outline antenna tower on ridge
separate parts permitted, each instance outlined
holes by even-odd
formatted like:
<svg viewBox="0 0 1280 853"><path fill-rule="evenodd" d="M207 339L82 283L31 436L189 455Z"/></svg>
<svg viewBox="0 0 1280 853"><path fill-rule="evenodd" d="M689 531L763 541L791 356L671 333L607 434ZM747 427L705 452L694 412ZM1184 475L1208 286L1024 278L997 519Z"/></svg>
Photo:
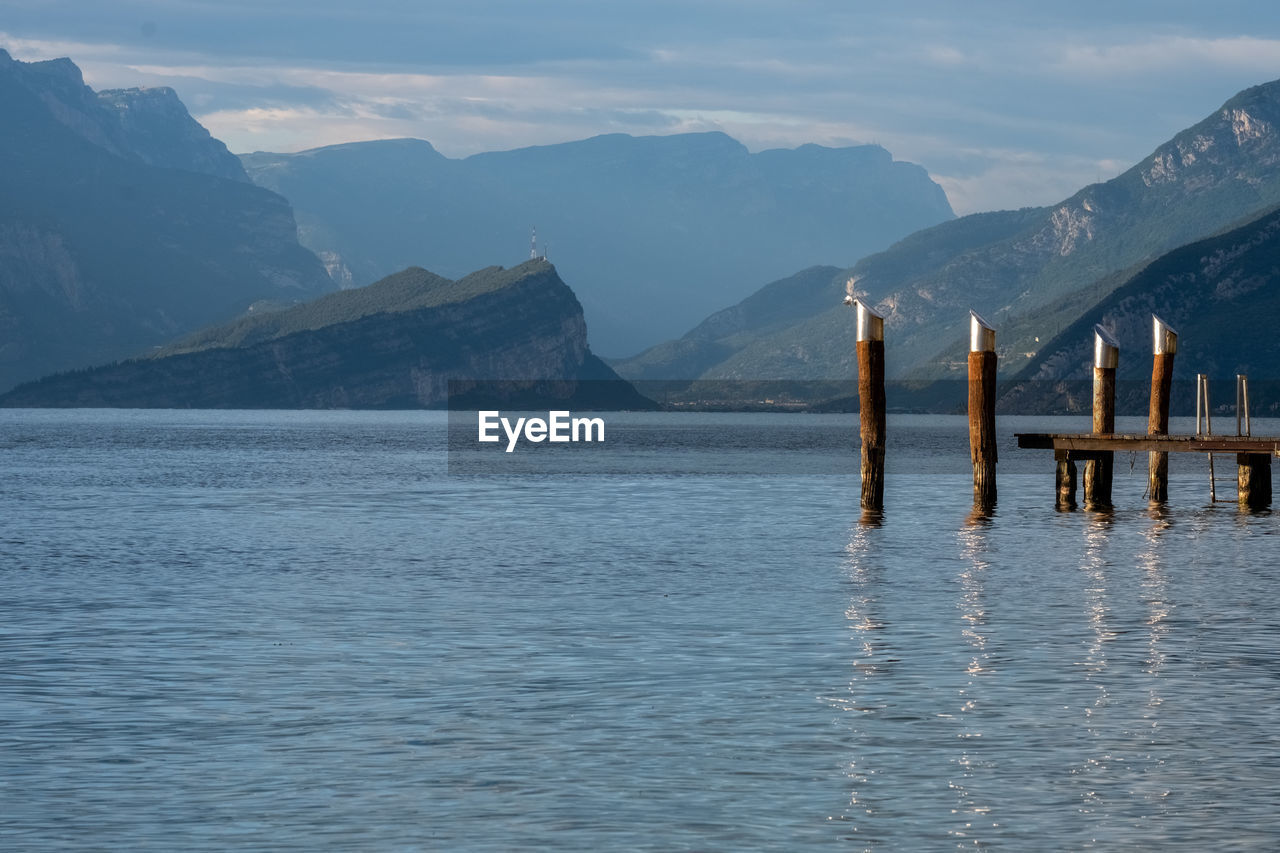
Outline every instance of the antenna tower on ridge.
<svg viewBox="0 0 1280 853"><path fill-rule="evenodd" d="M535 260L538 258L536 241L536 227L533 227L531 234L531 241L530 258Z"/></svg>

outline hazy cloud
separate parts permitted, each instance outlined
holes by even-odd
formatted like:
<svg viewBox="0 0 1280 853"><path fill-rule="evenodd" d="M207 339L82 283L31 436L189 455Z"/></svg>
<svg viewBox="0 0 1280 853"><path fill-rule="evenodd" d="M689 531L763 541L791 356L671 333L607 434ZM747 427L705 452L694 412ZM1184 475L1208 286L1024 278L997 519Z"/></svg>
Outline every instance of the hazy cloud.
<svg viewBox="0 0 1280 853"><path fill-rule="evenodd" d="M417 135L451 156L621 131L640 134L716 129L730 133L753 150L815 142L834 146L879 141L898 158L920 163L940 178L958 212L1052 202L1107 171L1100 163L1133 164L1178 130L1201 118L1239 89L1280 76L1280 25L1269 4L1252 0L1218 8L1178 0L1118 4L1087 1L1055 6L1000 0L964 5L932 0L886 8L833 0L650 0L642 2L487 0L421 2L409 0L246 2L242 0L123 0L109 5L79 0L8 0L0 43L22 60L71 55L93 86L172 85L209 128L235 150L294 149L366 138Z"/></svg>
<svg viewBox="0 0 1280 853"><path fill-rule="evenodd" d="M1109 45L1075 45L1064 48L1061 59L1053 66L1065 72L1112 77L1139 74L1164 73L1189 66L1199 68L1214 67L1227 70L1241 70L1272 77L1280 73L1280 39L1266 39L1247 36L1228 38L1206 38L1172 37L1133 43Z"/></svg>

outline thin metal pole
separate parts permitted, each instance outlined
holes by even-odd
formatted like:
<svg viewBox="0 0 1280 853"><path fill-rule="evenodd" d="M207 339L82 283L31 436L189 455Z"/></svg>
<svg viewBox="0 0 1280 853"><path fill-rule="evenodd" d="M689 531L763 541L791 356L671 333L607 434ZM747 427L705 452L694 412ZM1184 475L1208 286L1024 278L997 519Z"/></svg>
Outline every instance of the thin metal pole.
<svg viewBox="0 0 1280 853"><path fill-rule="evenodd" d="M1247 374L1241 375L1243 393L1244 413L1245 435L1251 437L1251 429L1249 405L1248 382Z"/></svg>
<svg viewBox="0 0 1280 853"><path fill-rule="evenodd" d="M1205 435L1212 435L1211 412L1210 392L1209 385L1209 380L1207 375L1202 375L1204 384L1205 425Z"/></svg>
<svg viewBox="0 0 1280 853"><path fill-rule="evenodd" d="M1195 431L1196 435L1200 435L1202 421L1201 417L1202 409L1202 391L1204 379L1204 374L1197 374L1196 385L1196 412Z"/></svg>
<svg viewBox="0 0 1280 853"><path fill-rule="evenodd" d="M1203 388L1203 394L1205 421L1205 435L1212 434L1208 376L1200 373L1199 378ZM1211 451L1208 455L1209 464L1211 493L1211 502L1216 502L1216 475L1215 475L1213 455Z"/></svg>
<svg viewBox="0 0 1280 853"><path fill-rule="evenodd" d="M1236 378L1236 426L1237 430L1236 435L1241 437L1242 433L1242 385L1243 375L1237 373Z"/></svg>

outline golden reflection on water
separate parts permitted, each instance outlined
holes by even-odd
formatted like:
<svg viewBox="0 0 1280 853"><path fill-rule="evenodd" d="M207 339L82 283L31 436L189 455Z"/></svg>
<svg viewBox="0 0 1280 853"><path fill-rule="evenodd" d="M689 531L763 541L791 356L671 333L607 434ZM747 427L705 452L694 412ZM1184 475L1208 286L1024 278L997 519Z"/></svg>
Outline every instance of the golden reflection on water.
<svg viewBox="0 0 1280 853"><path fill-rule="evenodd" d="M845 569L851 588L850 600L845 613L855 642L855 657L847 696L833 700L833 704L841 710L857 715L874 714L884 706L875 702L872 681L885 674L889 661L887 643L880 638L887 625L879 616L878 592L882 570L875 550L882 516L879 512L866 511L852 527L846 550ZM849 812L842 817L850 821L858 814L871 814L874 810L864 793L871 779L877 772L855 751L845 770L850 783ZM855 734L861 730L855 715Z"/></svg>
<svg viewBox="0 0 1280 853"><path fill-rule="evenodd" d="M1154 741L1160 725L1160 707L1163 703L1160 688L1167 655L1164 650L1165 640L1171 629L1170 616L1174 606L1169 600L1169 580L1162 554L1163 539L1173 526L1169 513L1163 505L1153 504L1149 510L1150 523L1143 533L1144 544L1138 555L1138 566L1142 573L1141 588L1146 608L1147 650L1142 671L1148 676L1147 701L1142 716L1148 727L1148 743ZM1162 784L1143 792L1148 801L1162 812L1164 807L1161 801L1171 793ZM1148 754L1147 761L1158 766L1164 763L1162 758Z"/></svg>
<svg viewBox="0 0 1280 853"><path fill-rule="evenodd" d="M1161 644L1169 630L1167 624L1173 605L1168 602L1168 579L1160 551L1161 539L1172 527L1167 510L1160 505L1153 505L1149 512L1151 523L1144 532L1145 546L1139 554L1139 565L1143 572L1142 586L1147 606L1148 650L1144 671L1153 677L1151 683L1149 705L1153 707L1162 704L1157 692L1158 677L1163 669L1166 657Z"/></svg>
<svg viewBox="0 0 1280 853"><path fill-rule="evenodd" d="M964 672L965 681L958 691L958 705L955 718L959 725L957 736L961 741L961 753L953 760L960 772L948 783L956 798L956 805L951 811L964 822L959 828L949 831L952 837L980 844L980 839L973 836L977 829L997 828L1000 823L993 816L993 807L980 801L974 789L973 781L979 772L993 770L992 762L973 751L983 736L984 682L994 671L989 650L988 609L985 584L991 565L988 557L992 548L989 536L994 517L989 509L976 506L957 533L962 567L958 579L961 636L969 651Z"/></svg>
<svg viewBox="0 0 1280 853"><path fill-rule="evenodd" d="M1085 728L1090 739L1101 739L1105 729L1104 719L1110 698L1105 676L1108 666L1108 646L1119 634L1113 629L1107 584L1108 563L1105 554L1109 536L1114 523L1114 513L1108 510L1089 512L1084 533L1085 545L1081 568L1084 584L1083 593L1086 622L1090 632L1083 660L1077 663L1084 675L1085 682L1095 689L1092 704L1084 706ZM1105 772L1112 762L1112 755L1104 749L1102 753L1086 757L1082 766L1072 771L1076 775ZM1086 784L1080 812L1086 814L1098 812L1104 805L1095 785Z"/></svg>
<svg viewBox="0 0 1280 853"><path fill-rule="evenodd" d="M986 650L987 637L983 630L987 621L984 591L985 576L990 566L985 556L989 550L987 535L990 524L990 518L975 511L958 534L961 551L963 569L959 577L962 596L959 605L963 624L962 635L972 650L972 657L966 670L971 677L989 671L989 655Z"/></svg>

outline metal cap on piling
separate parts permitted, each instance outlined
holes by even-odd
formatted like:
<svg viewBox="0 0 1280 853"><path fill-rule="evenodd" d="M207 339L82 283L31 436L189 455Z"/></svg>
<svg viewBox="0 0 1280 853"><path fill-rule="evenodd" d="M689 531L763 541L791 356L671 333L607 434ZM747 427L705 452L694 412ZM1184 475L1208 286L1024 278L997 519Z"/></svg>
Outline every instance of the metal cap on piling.
<svg viewBox="0 0 1280 853"><path fill-rule="evenodd" d="M995 329L977 313L971 310L970 315L971 319L970 330L970 352L995 352Z"/></svg>
<svg viewBox="0 0 1280 853"><path fill-rule="evenodd" d="M1163 354L1172 355L1176 354L1178 333L1159 317L1153 314L1153 354L1159 355Z"/></svg>
<svg viewBox="0 0 1280 853"><path fill-rule="evenodd" d="M1118 368L1119 346L1112 333L1100 325L1095 325L1094 368Z"/></svg>
<svg viewBox="0 0 1280 853"><path fill-rule="evenodd" d="M884 318L859 299L855 299L853 303L857 313L856 330L856 341L884 341Z"/></svg>

